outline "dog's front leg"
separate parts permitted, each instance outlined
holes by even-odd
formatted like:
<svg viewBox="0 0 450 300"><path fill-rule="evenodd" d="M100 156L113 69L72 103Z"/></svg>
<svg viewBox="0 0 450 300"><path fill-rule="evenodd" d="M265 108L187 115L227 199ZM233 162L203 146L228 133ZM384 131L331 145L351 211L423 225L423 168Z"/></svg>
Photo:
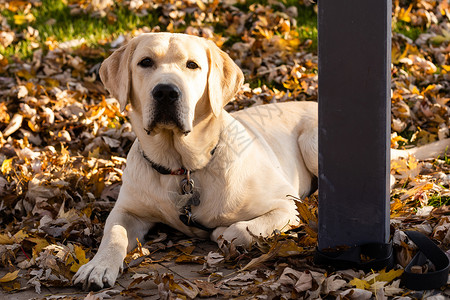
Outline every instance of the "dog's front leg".
<svg viewBox="0 0 450 300"><path fill-rule="evenodd" d="M143 240L144 236L153 224L146 222L134 215L123 209L114 207L107 219L105 226L104 233L98 252L90 262L80 267L80 268L73 278L74 285L82 284L84 290L97 290L106 287L113 286L120 270L122 272L122 265L127 252L136 247L137 243L136 239Z"/></svg>
<svg viewBox="0 0 450 300"><path fill-rule="evenodd" d="M290 225L298 225L299 220L298 220L296 208L294 201L286 200L278 201L278 207L273 209L266 213L253 219L246 221L239 221L227 227L217 227L211 234L211 239L217 242L220 237L226 240L231 241L236 245L240 245L245 247L249 247L253 240L254 236L269 236L276 230L284 231L290 229Z"/></svg>

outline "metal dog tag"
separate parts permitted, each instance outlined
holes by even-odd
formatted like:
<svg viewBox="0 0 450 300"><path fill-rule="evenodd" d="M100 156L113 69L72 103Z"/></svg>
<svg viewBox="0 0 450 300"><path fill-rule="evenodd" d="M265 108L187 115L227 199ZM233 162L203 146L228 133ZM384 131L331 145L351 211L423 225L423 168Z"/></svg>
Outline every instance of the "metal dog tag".
<svg viewBox="0 0 450 300"><path fill-rule="evenodd" d="M193 179L188 179L186 178L181 181L181 186L182 194L192 194L194 190L194 183Z"/></svg>
<svg viewBox="0 0 450 300"><path fill-rule="evenodd" d="M188 204L195 206L198 206L200 203L200 193L198 191L194 191L191 198L188 200Z"/></svg>

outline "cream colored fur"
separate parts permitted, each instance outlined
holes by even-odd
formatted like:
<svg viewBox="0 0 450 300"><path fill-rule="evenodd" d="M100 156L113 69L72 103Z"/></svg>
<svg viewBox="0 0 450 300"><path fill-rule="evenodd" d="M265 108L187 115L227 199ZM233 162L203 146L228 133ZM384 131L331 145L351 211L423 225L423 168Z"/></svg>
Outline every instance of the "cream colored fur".
<svg viewBox="0 0 450 300"><path fill-rule="evenodd" d="M224 105L230 101L242 84L243 74L231 59L211 42L188 35L162 33L140 35L112 54L102 65L100 72L102 81L124 110L129 101L131 105L130 117L137 138L128 155L121 191L116 204L106 222L103 239L96 255L89 263L81 267L74 277L74 284L81 283L85 289L100 288L114 285L126 254L136 246L136 239L143 240L146 233L155 223L163 222L189 235L217 240L221 236L238 244L248 246L252 241L252 234L268 236L276 229L284 230L298 223L295 203L285 195L304 196L311 192L311 182L318 174L317 102L294 102L261 106L229 114L223 110ZM163 175L154 170L143 156L142 152L157 164L173 169L183 167L195 171L192 175L201 198L200 205L192 209L194 219L205 226L216 229L209 235L206 231L184 225L179 218L180 210L187 198L180 193L180 182L185 176ZM152 97L152 91L159 83L174 84L180 89L182 97L175 105L180 124L157 124L154 128L150 126L155 117L155 101ZM141 68L138 63L146 57L151 57L156 65L151 68ZM185 67L188 60L196 62L200 68L193 70ZM214 154L209 153L217 146Z"/></svg>

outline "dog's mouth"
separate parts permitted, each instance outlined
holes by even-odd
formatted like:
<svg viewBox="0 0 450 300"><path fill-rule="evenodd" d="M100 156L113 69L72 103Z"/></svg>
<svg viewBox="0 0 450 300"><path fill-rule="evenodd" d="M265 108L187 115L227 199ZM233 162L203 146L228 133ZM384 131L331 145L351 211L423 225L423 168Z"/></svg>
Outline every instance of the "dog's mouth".
<svg viewBox="0 0 450 300"><path fill-rule="evenodd" d="M185 129L180 119L179 115L174 108L169 109L163 108L158 108L155 112L152 120L145 130L148 135L151 135L152 133L156 133L161 129L169 130L182 133L186 135L190 133L190 130Z"/></svg>
<svg viewBox="0 0 450 300"><path fill-rule="evenodd" d="M180 108L183 97L181 90L177 85L170 83L158 83L151 91L152 100L155 105L154 111L148 126L145 130L149 136L159 130L156 129L165 129L180 132L186 135L191 131L187 130L182 119L182 115L180 112Z"/></svg>

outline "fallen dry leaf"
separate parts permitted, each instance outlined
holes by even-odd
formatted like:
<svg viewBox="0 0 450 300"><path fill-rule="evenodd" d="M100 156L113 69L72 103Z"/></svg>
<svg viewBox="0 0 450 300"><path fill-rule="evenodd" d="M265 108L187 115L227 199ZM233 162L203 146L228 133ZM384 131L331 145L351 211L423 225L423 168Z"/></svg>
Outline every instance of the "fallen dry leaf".
<svg viewBox="0 0 450 300"><path fill-rule="evenodd" d="M20 270L16 270L16 271L5 274L4 276L0 278L0 283L10 282L11 281L15 280L18 276L18 274Z"/></svg>

